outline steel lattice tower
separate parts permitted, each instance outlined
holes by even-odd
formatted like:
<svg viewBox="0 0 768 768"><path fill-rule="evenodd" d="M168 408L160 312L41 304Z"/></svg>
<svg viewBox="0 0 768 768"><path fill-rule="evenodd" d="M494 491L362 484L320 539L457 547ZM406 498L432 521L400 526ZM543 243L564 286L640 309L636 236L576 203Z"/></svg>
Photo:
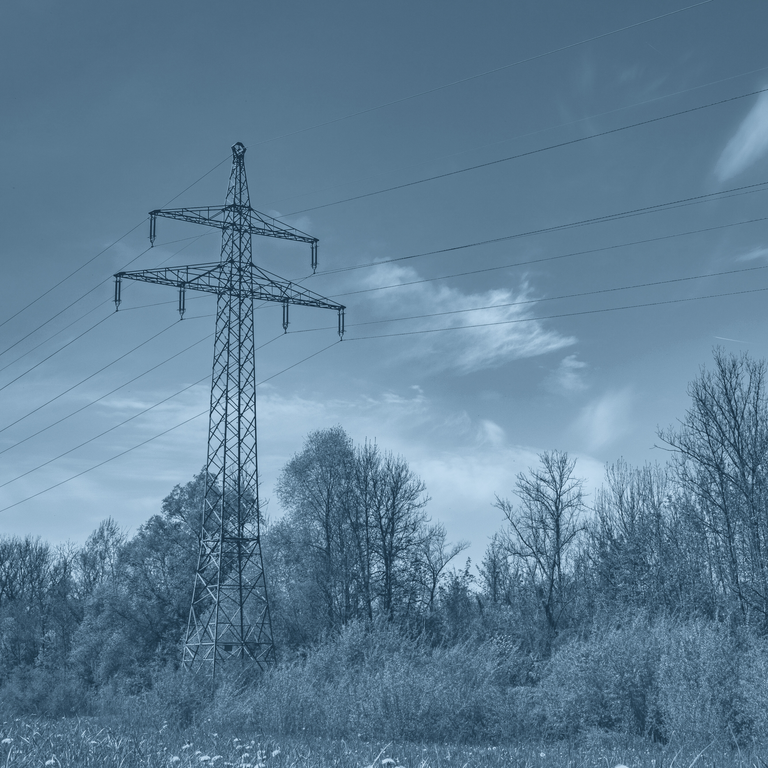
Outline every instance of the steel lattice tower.
<svg viewBox="0 0 768 768"><path fill-rule="evenodd" d="M225 206L154 210L150 212L150 242L154 244L158 216L221 228L222 232L221 259L216 263L116 273L115 302L118 308L121 300L121 280L128 279L179 287L179 313L184 317L186 289L217 294L217 303L204 501L198 562L183 654L184 667L195 670L207 669L213 677L221 663L233 660L256 663L261 669L275 660L270 613L261 551L256 426L254 327L254 300L277 302L283 305L283 328L287 330L289 304L336 310L340 337L344 331L344 306L259 269L252 261L252 235L261 235L310 244L313 272L317 263L317 239L254 210L250 204L244 161L246 148L239 142L232 147L233 161Z"/></svg>

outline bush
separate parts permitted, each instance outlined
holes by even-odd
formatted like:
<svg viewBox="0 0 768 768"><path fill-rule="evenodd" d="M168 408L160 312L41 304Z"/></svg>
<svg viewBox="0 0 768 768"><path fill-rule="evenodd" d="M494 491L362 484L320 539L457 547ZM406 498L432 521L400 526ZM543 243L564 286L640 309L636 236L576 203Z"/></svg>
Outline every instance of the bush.
<svg viewBox="0 0 768 768"><path fill-rule="evenodd" d="M512 688L527 668L513 647L500 640L482 643L468 641L452 647L433 648L425 641L405 636L389 624L349 624L337 638L327 640L305 658L279 667L262 676L253 689L241 693L222 687L212 710L214 721L226 710L227 719L239 718L259 732L272 734L421 741L499 742L521 735L521 696ZM228 697L226 707L221 697Z"/></svg>
<svg viewBox="0 0 768 768"><path fill-rule="evenodd" d="M646 620L637 620L629 626L603 631L596 628L588 639L572 641L559 650L546 665L541 683L533 694L534 706L548 735L558 738L570 737L590 729L607 730L662 739L658 694L658 669L663 646L661 625L650 625Z"/></svg>
<svg viewBox="0 0 768 768"><path fill-rule="evenodd" d="M743 698L740 686L741 649L736 637L726 629L716 624L696 621L675 628L668 638L659 671L660 704L668 737L702 743L715 739L729 741L749 727L744 715Z"/></svg>

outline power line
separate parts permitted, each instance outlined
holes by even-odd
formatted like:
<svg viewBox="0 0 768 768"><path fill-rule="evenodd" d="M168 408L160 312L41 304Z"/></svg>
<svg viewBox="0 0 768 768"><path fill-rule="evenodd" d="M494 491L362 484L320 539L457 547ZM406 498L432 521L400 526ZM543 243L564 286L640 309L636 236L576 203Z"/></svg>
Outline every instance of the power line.
<svg viewBox="0 0 768 768"><path fill-rule="evenodd" d="M95 323L81 333L76 337L54 351L49 355L17 376L17 377L1 387L0 391L17 381L47 361L74 342L82 338L97 327L114 313L111 313ZM11 362L0 369L1 372L6 369L65 330L106 304L110 304L113 299L108 299L103 301L87 312L82 315L74 321L50 336L45 340L21 355ZM58 316L109 280L111 277L104 280L96 286L88 291L58 313L39 326L34 330L39 330ZM175 256L192 243L188 243L183 247L170 256L166 261ZM146 250L127 263L132 263L147 251ZM184 238L183 240L193 240L203 236L202 235L195 238ZM12 347L8 347L1 355L8 351ZM177 240L169 242L181 242L181 240ZM27 338L33 331L23 338ZM13 346L20 342L16 342Z"/></svg>
<svg viewBox="0 0 768 768"><path fill-rule="evenodd" d="M11 362L0 368L0 372L5 370L29 354L45 344L106 304L110 304L114 301L110 298L103 301L75 319L20 355ZM55 315L51 317L24 337L0 353L1 356L22 341L51 322L61 314L113 278L110 276L81 296ZM192 238L184 238L166 242L160 245L166 245L189 240L195 240L205 236L205 234L196 236ZM169 259L172 258L191 244L191 242L174 253ZM148 251L145 250L131 261L130 264Z"/></svg>
<svg viewBox="0 0 768 768"><path fill-rule="evenodd" d="M630 290L691 281L715 277L740 274L768 269L768 264L756 266L722 271L699 275L686 276L623 286L618 286L582 292L515 301L468 308L415 315L387 318L356 323L347 323L345 327L350 328L378 324L421 319L465 313L522 306L541 303L547 301L556 301ZM298 333L305 333L332 329L333 325L292 331Z"/></svg>
<svg viewBox="0 0 768 768"><path fill-rule="evenodd" d="M75 389L134 352L165 333L177 324L178 320L174 322L133 348L121 355L60 393L46 402L38 406L4 427L0 428L0 434L19 423L43 408L59 399L61 397Z"/></svg>
<svg viewBox="0 0 768 768"><path fill-rule="evenodd" d="M667 202L616 213L528 231L463 245L450 247L399 259L411 258L442 253L530 236L627 218L701 203L717 197L728 197L737 194L748 194L765 190L768 181L751 185ZM336 298L394 288L458 276L463 276L497 268L479 269L451 275L434 277L358 290L333 295ZM507 267L556 259L616 248L624 245L615 245L603 248L591 249L553 257L549 257L506 265ZM768 217L763 217L730 225L722 225L722 228L764 220ZM639 244L681 235L659 237L637 242ZM721 227L711 227L699 231L707 231ZM337 271L344 271L348 268L341 268Z"/></svg>
<svg viewBox="0 0 768 768"><path fill-rule="evenodd" d="M0 509L0 513L4 512L82 476L135 450L183 426L196 419L208 414L207 409L157 434L82 471L27 497ZM337 341L324 348L311 354L299 361L258 383L257 387L292 369L341 342ZM260 349L285 335L281 334L257 348ZM170 396L175 397L196 384L194 384ZM20 475L12 480L2 484L0 488L18 479L24 475ZM42 468L45 463L28 472L24 473L25 475ZM167 398L151 407L155 407L171 398ZM59 458L67 454L62 454Z"/></svg>
<svg viewBox="0 0 768 768"><path fill-rule="evenodd" d="M667 305L709 299L735 296L768 291L767 287L761 288L719 293L702 296L647 302L621 306L556 314L552 315L456 326L434 329L426 329L356 337L348 337L349 341L358 341L435 333L447 331L497 326L569 317L580 316ZM1 488L67 455L155 408L189 389L202 383L205 377L169 396L127 419L52 459L0 485ZM0 510L2 512L74 479L158 438L200 416L208 412L204 411L196 415L84 471L33 495ZM258 387L342 342L337 341L306 357L258 383ZM675 282L692 278L681 278L646 284L651 285ZM765 266L720 273L720 274L766 268ZM263 344L259 349L283 336L282 334ZM619 288L593 292L597 293L624 289ZM412 318L397 318L400 319L417 319L431 315L425 315ZM494 305L498 307L514 306L512 304ZM644 285L629 287L646 287ZM438 314L453 314L447 312ZM487 309L492 307L476 309Z"/></svg>
<svg viewBox="0 0 768 768"><path fill-rule="evenodd" d="M0 387L0 391L5 389L25 376L81 338L112 317L113 313L110 313L93 325L65 344L54 351L46 357L20 374L15 378Z"/></svg>
<svg viewBox="0 0 768 768"><path fill-rule="evenodd" d="M649 302L614 307L580 311L543 316L524 318L519 318L508 320L432 329L426 329L357 337L348 337L348 341L360 341L364 340L416 335L466 329L496 326L530 322L537 322L542 320L555 319L620 311L631 309L652 307L666 305L717 298L749 294L768 291L768 287L763 288L750 289L699 296Z"/></svg>
<svg viewBox="0 0 768 768"><path fill-rule="evenodd" d="M81 448L156 408L161 405L194 387L199 385L210 378L208 374L206 376L157 402L143 410L134 414L110 428L49 460L3 483L0 483L0 489L36 471ZM283 334L278 335L258 348L259 350L276 340L282 338ZM294 364L291 368L298 364Z"/></svg>
<svg viewBox="0 0 768 768"><path fill-rule="evenodd" d="M347 327L354 327L400 321L410 320L472 312L514 307L540 303L548 301L556 301L597 295L658 286L744 273L768 269L768 264L759 266L728 270L701 275L686 276L623 286L612 287L548 297L544 297L490 305L418 315L377 320L348 324Z"/></svg>
<svg viewBox="0 0 768 768"><path fill-rule="evenodd" d="M201 384L209 378L207 375L186 387L141 411L131 416L93 437L73 447L53 458L48 460L37 466L15 477L0 484L0 489L48 465L89 444L135 419L145 414L177 396L192 388Z"/></svg>
<svg viewBox="0 0 768 768"><path fill-rule="evenodd" d="M313 211L423 184L429 182L446 178L485 168L556 149L574 145L594 139L659 122L724 104L766 92L768 88L764 88L728 98L661 116L644 120L631 124L576 138L467 167L403 183L382 189L291 212L283 215L290 216Z"/></svg>
<svg viewBox="0 0 768 768"><path fill-rule="evenodd" d="M429 162L444 160L513 141L535 136L555 130L577 125L581 123L679 96L753 74L764 72L768 67L760 67L723 78L706 82L699 85L671 92L663 95L604 111L590 114L580 118L566 122L548 126L524 133L512 135L500 140L446 154L433 157ZM345 187L352 183L375 179L387 174L375 173L364 177L359 177L349 182L338 183L272 200L264 205L269 208L284 202Z"/></svg>
<svg viewBox="0 0 768 768"><path fill-rule="evenodd" d="M101 251L80 266L43 293L0 323L1 327L28 309L72 277L130 234L143 224L147 219L145 218Z"/></svg>
<svg viewBox="0 0 768 768"><path fill-rule="evenodd" d="M296 135L340 122L355 117L367 114L381 109L408 101L471 81L559 53L626 31L708 4L714 0L702 0L702 1L638 22L537 54L488 70L419 92L320 123L257 142L255 146L260 146L267 143Z"/></svg>
<svg viewBox="0 0 768 768"><path fill-rule="evenodd" d="M97 398L91 400L83 406L41 429L6 448L0 451L1 455L13 449L83 411L148 374L173 360L201 343L210 339L213 334L210 334L205 337L195 342L184 349L167 358L126 382ZM39 408L41 408L53 401L49 401ZM13 425L4 428L2 431Z"/></svg>
<svg viewBox="0 0 768 768"><path fill-rule="evenodd" d="M388 262L442 253L514 239L610 221L705 202L712 199L764 191L768 181L757 183L712 193L684 198L606 215L500 237L468 244L460 245L391 260ZM484 270L474 270L453 275L432 278L428 278L348 292L334 295L335 298L394 288L476 273ZM1 388L0 391L36 368L40 365L102 323L106 317ZM327 271L321 274L331 274L386 262L379 262L368 265L358 265ZM550 257L534 261L542 261L590 252L586 251L555 257ZM598 251L621 246L610 246L603 249L592 249ZM763 219L754 219L743 223L750 223ZM649 238L648 242L652 241L664 238ZM718 227L712 227L701 231L707 231Z"/></svg>
<svg viewBox="0 0 768 768"><path fill-rule="evenodd" d="M607 246L534 259L462 272L435 278L427 279L432 280L471 275L492 271L533 264L611 250L697 234L760 222L768 220L768 217L759 217L753 219L719 225L677 233ZM521 236L516 234L508 236L454 246L426 252L357 265L316 272L316 276L320 276L366 268L464 249L492 244Z"/></svg>
<svg viewBox="0 0 768 768"><path fill-rule="evenodd" d="M44 292L0 323L1 327L28 309L94 261L124 239L147 221L146 217L130 229L95 255L82 264ZM168 201L164 207L194 186L229 159L225 158L203 174L188 186ZM136 257L126 264L123 269L128 266L150 249L146 249ZM93 290L100 286L96 286Z"/></svg>

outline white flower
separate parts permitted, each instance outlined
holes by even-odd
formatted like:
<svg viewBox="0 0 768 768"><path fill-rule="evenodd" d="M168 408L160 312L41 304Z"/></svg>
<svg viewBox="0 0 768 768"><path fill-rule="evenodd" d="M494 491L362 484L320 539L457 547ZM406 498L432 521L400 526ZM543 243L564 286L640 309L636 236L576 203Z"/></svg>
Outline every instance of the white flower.
<svg viewBox="0 0 768 768"><path fill-rule="evenodd" d="M281 752L280 749L274 749L276 750L272 751L271 756L274 757L278 756Z"/></svg>

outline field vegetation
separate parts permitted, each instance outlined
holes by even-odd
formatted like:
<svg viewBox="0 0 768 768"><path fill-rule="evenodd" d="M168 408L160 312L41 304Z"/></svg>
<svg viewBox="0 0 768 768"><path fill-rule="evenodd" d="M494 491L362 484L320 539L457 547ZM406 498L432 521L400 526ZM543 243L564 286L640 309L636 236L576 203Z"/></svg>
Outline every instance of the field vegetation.
<svg viewBox="0 0 768 768"><path fill-rule="evenodd" d="M408 767L457 766L768 766L768 410L765 363L718 352L690 385L691 406L676 427L660 432L670 463L633 468L620 460L608 466L603 490L586 500L575 460L560 451L544 452L537 466L519 476L511 497L487 490L499 513L499 526L478 566L462 559L464 542L449 543L445 527L431 523L427 490L405 460L369 443L356 446L340 426L313 433L284 469L276 492L283 514L275 522L263 521L263 547L279 662L263 674L237 668L219 676L216 685L178 669L197 552L203 476L172 489L159 512L129 538L111 518L103 521L83 546L52 547L40 539L0 537L0 765L199 765Z"/></svg>

